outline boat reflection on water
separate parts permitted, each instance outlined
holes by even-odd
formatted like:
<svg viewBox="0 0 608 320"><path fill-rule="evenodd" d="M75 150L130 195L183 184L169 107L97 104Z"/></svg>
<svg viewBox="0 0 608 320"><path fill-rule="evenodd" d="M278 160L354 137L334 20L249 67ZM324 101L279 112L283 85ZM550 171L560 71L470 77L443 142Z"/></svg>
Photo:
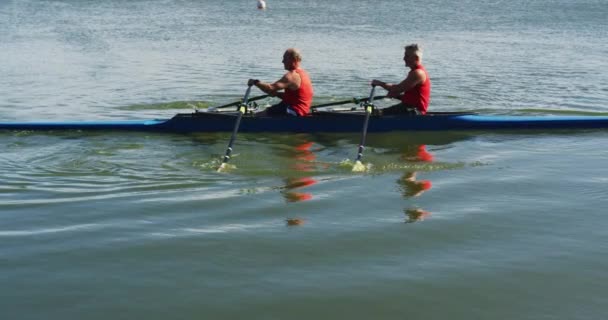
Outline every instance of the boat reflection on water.
<svg viewBox="0 0 608 320"><path fill-rule="evenodd" d="M407 199L418 197L432 188L432 184L430 180L417 180L417 171L406 171L397 181L402 192L403 197ZM434 158L432 154L428 152L425 145L408 145L404 152L402 153L401 158L404 161L416 163L423 162L429 163L433 162ZM404 209L406 217L406 223L411 223L423 220L431 214L429 212L417 207L412 207Z"/></svg>

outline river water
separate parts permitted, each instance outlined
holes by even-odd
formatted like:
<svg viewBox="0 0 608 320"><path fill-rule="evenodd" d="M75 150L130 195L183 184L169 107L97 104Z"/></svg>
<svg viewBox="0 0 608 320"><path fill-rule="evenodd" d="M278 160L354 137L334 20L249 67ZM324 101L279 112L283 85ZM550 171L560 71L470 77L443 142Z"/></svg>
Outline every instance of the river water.
<svg viewBox="0 0 608 320"><path fill-rule="evenodd" d="M4 319L244 319L404 319L604 319L608 314L608 238L606 210L608 203L608 130L566 131L398 133L370 134L363 161L372 167L365 174L350 172L359 138L358 134L240 134L235 145L234 169L227 173L214 172L230 136L226 133L185 135L107 132L0 132L0 316ZM317 102L367 96L371 78L397 82L407 73L402 61L403 45L413 42L423 45L425 64L433 80L432 110L516 114L608 114L608 5L602 0L426 1L303 1L269 0L267 10L260 11L253 0L44 1L40 0L0 0L0 117L1 121L134 119L163 118L191 110L191 104L216 105L239 100L250 77L272 82L282 75L281 53L288 47L299 47L314 83Z"/></svg>

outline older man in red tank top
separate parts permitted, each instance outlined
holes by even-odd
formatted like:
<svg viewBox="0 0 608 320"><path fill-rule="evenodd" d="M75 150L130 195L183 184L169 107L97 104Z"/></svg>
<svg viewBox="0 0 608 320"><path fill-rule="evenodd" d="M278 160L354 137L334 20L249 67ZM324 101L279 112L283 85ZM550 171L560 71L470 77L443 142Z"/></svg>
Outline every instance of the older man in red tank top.
<svg viewBox="0 0 608 320"><path fill-rule="evenodd" d="M282 61L286 72L281 79L273 83L266 83L256 79L250 79L247 85L254 85L264 92L271 95L279 97L282 101L278 104L272 106L257 115L281 115L304 116L308 115L313 98L313 90L312 83L307 72L299 66L302 60L300 52L294 48L290 48L285 51Z"/></svg>
<svg viewBox="0 0 608 320"><path fill-rule="evenodd" d="M406 78L398 84L393 84L374 79L371 83L372 86L380 86L388 91L388 96L401 99L401 103L387 108L382 109L382 114L386 115L395 114L426 114L430 100L431 90L431 83L430 78L426 70L422 64L422 51L418 44L412 44L405 47L404 61L406 66L411 68Z"/></svg>

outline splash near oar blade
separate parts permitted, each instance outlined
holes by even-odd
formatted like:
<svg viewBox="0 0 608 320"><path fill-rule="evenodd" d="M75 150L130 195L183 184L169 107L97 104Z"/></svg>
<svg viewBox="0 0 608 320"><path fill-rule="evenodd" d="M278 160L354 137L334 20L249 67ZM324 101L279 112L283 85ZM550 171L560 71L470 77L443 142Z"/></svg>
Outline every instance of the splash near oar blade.
<svg viewBox="0 0 608 320"><path fill-rule="evenodd" d="M251 85L249 85L247 89L241 105L239 106L237 119L234 127L232 133L230 140L221 164L217 171L220 172L224 172L228 167L227 163L230 159L233 150L233 146L238 131L242 116L246 111L248 100L249 95L251 90Z"/></svg>
<svg viewBox="0 0 608 320"><path fill-rule="evenodd" d="M365 118L361 138L360 145L359 143L357 158L353 167L352 172L362 172L366 171L366 167L361 161L365 143L368 125L370 116L373 110L373 103L375 90L375 86L372 87L369 98L365 104L364 103L365 113L366 111Z"/></svg>
<svg viewBox="0 0 608 320"><path fill-rule="evenodd" d="M353 167L352 171L355 172L364 172L368 169L367 168L361 161L356 161Z"/></svg>
<svg viewBox="0 0 608 320"><path fill-rule="evenodd" d="M232 169L236 169L236 166L232 165L233 164L229 164L226 162L222 162L218 169L217 168L217 172L227 172Z"/></svg>

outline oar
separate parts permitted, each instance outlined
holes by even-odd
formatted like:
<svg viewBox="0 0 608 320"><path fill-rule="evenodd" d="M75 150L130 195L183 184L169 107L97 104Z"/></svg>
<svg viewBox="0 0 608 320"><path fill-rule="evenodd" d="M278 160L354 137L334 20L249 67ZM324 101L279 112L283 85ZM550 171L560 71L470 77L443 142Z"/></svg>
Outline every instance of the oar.
<svg viewBox="0 0 608 320"><path fill-rule="evenodd" d="M319 108L333 106L347 104L351 103L355 104L360 102L360 100L356 98L350 98L352 99L341 101L333 102L322 104L312 106L311 108Z"/></svg>
<svg viewBox="0 0 608 320"><path fill-rule="evenodd" d="M339 101L322 104L312 106L313 109L326 107L340 105L352 103L355 104L362 102L368 101L368 97L364 98L352 98L348 100ZM388 96L380 96L372 98L375 100L386 98Z"/></svg>
<svg viewBox="0 0 608 320"><path fill-rule="evenodd" d="M376 86L372 86L369 99L367 101L364 105L365 111L366 113L362 132L361 141L358 148L358 155L352 170L354 172L362 172L366 170L365 166L362 164L361 160L364 148L368 126L369 118L373 110L373 103L375 90Z"/></svg>
<svg viewBox="0 0 608 320"><path fill-rule="evenodd" d="M249 95L251 90L252 85L249 85L247 89L244 97L238 110L238 114L234 128L227 148L221 164L217 171L219 172L223 171L226 167L231 155L234 142L236 139L236 137L243 114L245 113Z"/></svg>
<svg viewBox="0 0 608 320"><path fill-rule="evenodd" d="M237 102L230 103L225 105L214 107L215 109L228 108L226 107L236 106L244 102L242 101L235 101ZM254 97L249 99L248 102L251 102L263 99L269 97L269 95L265 94L267 95L262 95Z"/></svg>
<svg viewBox="0 0 608 320"><path fill-rule="evenodd" d="M211 107L207 108L207 112L210 112L217 111L217 109L221 109L229 107L236 106L242 103L242 101L237 101L231 103L215 107ZM251 102L267 98L270 95L261 95L249 99L248 101ZM190 105L196 108L196 106L189 104ZM197 109L196 112L199 112Z"/></svg>

